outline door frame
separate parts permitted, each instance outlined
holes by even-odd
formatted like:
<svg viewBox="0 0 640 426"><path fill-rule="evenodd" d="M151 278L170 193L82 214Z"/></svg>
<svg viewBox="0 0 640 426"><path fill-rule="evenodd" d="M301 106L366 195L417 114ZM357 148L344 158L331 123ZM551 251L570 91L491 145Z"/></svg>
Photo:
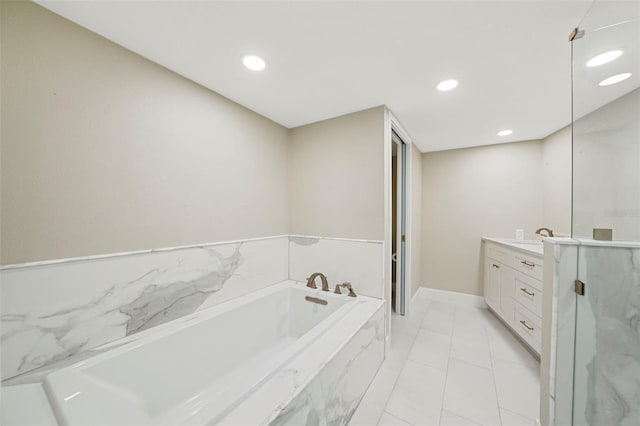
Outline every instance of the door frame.
<svg viewBox="0 0 640 426"><path fill-rule="evenodd" d="M412 288L412 236L412 186L411 177L412 169L413 141L398 119L389 109L385 107L384 128L384 213L385 220L384 227L384 290L385 299L389 302L386 305L387 319L387 336L390 336L391 302L391 291L392 217L391 205L392 195L391 188L392 184L391 173L392 149L392 130L398 135L406 145L406 188L405 221L406 225L405 287L405 315L410 315Z"/></svg>

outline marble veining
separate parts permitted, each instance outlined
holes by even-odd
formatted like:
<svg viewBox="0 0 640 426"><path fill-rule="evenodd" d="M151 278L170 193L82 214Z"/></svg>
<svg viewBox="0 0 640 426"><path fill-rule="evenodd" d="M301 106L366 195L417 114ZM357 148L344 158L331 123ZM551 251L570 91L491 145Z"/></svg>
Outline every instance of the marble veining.
<svg viewBox="0 0 640 426"><path fill-rule="evenodd" d="M2 333L0 339L2 346L2 376L6 379L77 354L123 337L189 314L195 311L283 280L287 279L287 237L275 239L206 246L188 249L91 260L84 262L44 265L2 271Z"/></svg>
<svg viewBox="0 0 640 426"><path fill-rule="evenodd" d="M222 425L248 424L273 425L346 425L384 359L384 310L380 302L375 302L378 307L373 315L365 309L349 317L349 327L337 327L325 335L306 350L305 355L278 374L221 421ZM352 326L362 323L354 334ZM332 347L341 342L336 353Z"/></svg>
<svg viewBox="0 0 640 426"><path fill-rule="evenodd" d="M13 328L1 335L2 344L22 335L39 334L39 339L31 349L23 355L17 368L17 373L68 357L82 350L90 344L94 346L105 342L95 340L93 336L82 331L94 327L124 326L128 335L182 316L194 312L210 294L221 289L242 261L239 244L230 256L225 257L213 249L202 249L211 257L217 260L218 268L213 271L191 269L185 265L185 259L179 257L177 264L155 269L132 281L114 284L93 301L42 315L18 314L2 314L1 319L4 327ZM52 345L58 348L58 352L49 356L41 351L43 346L48 348ZM189 276L191 272L200 275L191 280L178 277L181 273Z"/></svg>
<svg viewBox="0 0 640 426"><path fill-rule="evenodd" d="M173 319L178 318L193 312L204 303L210 294L220 290L242 263L243 259L240 250L241 244L239 244L230 256L226 257L214 250L207 250L208 254L216 259L219 268L212 271L201 270L202 275L192 280L181 280L162 285L155 284L154 282L163 281L162 277L167 271L154 271L154 275L139 296L127 304L120 307L119 311L129 317L126 326L127 335L158 325Z"/></svg>
<svg viewBox="0 0 640 426"><path fill-rule="evenodd" d="M640 420L640 249L580 246L579 277L586 284L585 297L579 299L576 339L576 385L574 419L574 424L604 425L637 425Z"/></svg>
<svg viewBox="0 0 640 426"><path fill-rule="evenodd" d="M571 424L572 414L572 406L575 328L576 304L576 296L573 285L576 275L578 246L575 240L571 245L566 242L560 243L555 239L550 247L553 251L553 279L550 291L552 302L550 355L549 388L549 406L550 424Z"/></svg>
<svg viewBox="0 0 640 426"><path fill-rule="evenodd" d="M302 281L312 272L321 271L328 275L332 285L344 281L352 282L358 294L382 298L382 242L298 236L281 236L268 238L119 254L6 266L0 270L1 285L1 309L2 381L31 371L62 363L120 339L287 279Z"/></svg>
<svg viewBox="0 0 640 426"><path fill-rule="evenodd" d="M270 424L275 425L292 425L303 424L299 421L304 419L305 424L346 425L356 409L360 401L383 359L384 345L384 330L381 311L377 317L367 322L350 343L333 359L320 372L278 415Z"/></svg>

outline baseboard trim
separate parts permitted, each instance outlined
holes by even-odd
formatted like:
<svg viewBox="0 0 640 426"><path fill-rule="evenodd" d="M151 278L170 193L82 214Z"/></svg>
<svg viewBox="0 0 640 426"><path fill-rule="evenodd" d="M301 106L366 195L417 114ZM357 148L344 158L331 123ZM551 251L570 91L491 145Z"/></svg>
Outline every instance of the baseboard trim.
<svg viewBox="0 0 640 426"><path fill-rule="evenodd" d="M412 299L412 303L417 298L433 300L459 305L486 309L487 305L483 297L469 294L424 287L420 287Z"/></svg>

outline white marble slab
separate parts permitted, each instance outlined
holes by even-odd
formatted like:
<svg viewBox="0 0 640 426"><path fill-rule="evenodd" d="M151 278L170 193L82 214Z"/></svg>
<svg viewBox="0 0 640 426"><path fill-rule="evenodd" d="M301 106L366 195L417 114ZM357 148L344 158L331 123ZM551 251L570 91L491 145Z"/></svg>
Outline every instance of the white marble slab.
<svg viewBox="0 0 640 426"><path fill-rule="evenodd" d="M303 390L295 396L270 424L275 425L323 424L332 425L346 425L353 414L384 359L384 316L383 311L379 310L378 314L371 319L324 367L321 372L308 383Z"/></svg>
<svg viewBox="0 0 640 426"><path fill-rule="evenodd" d="M590 240L571 240L553 241L549 239L553 249L552 310L550 329L551 336L549 375L549 424L600 425L607 424L636 425L640 416L640 247L636 244L625 242L594 242ZM576 278L585 283L585 296L576 296L573 283Z"/></svg>
<svg viewBox="0 0 640 426"><path fill-rule="evenodd" d="M321 336L305 350L304 355L296 358L254 392L218 423L222 425L298 425L303 424L346 425L384 359L384 313L382 301L364 297L358 300L359 305L340 320L342 325L338 324Z"/></svg>
<svg viewBox="0 0 640 426"><path fill-rule="evenodd" d="M379 241L338 239L332 238L293 236L289 236L289 279L304 282L313 272L323 272L328 278L332 292L336 284L344 282L351 282L356 293L382 299L383 295L383 243Z"/></svg>
<svg viewBox="0 0 640 426"><path fill-rule="evenodd" d="M585 296L578 297L575 357L575 368L573 425L619 425L626 426L637 425L640 421L640 248L595 246L591 245L580 245L578 277L585 283Z"/></svg>
<svg viewBox="0 0 640 426"><path fill-rule="evenodd" d="M14 266L1 270L2 379L12 377L118 339L287 279L288 237L269 238L166 250L157 250L126 255L106 256L62 262L45 262L24 267Z"/></svg>
<svg viewBox="0 0 640 426"><path fill-rule="evenodd" d="M574 282L576 278L578 245L574 244L553 244L553 273L551 293L552 302L550 360L549 370L549 395L552 399L550 416L558 425L571 424L572 412L573 375L574 357L576 301L576 294L574 288Z"/></svg>

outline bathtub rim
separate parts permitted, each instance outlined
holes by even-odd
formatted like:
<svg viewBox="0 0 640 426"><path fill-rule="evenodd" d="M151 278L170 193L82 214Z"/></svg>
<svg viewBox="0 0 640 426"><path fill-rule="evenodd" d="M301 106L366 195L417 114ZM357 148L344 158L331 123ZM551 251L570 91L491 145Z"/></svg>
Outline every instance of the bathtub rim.
<svg viewBox="0 0 640 426"><path fill-rule="evenodd" d="M53 362L16 376L10 377L0 382L0 387L5 387L37 383L44 383L47 376L59 370L70 367L83 362L88 362L106 352L120 347L127 346L163 330L167 333L175 332L190 322L198 320L205 320L215 315L218 310L225 312L241 305L263 297L275 291L292 286L298 286L306 288L303 282L290 279L286 279L247 294L239 296L215 305L209 306L182 317L176 318L160 325L131 334L78 353L70 357ZM330 292L324 292L319 289L308 289L311 295L341 298L348 300L354 300L345 295L340 295ZM383 300L374 297L358 295L355 301L372 301Z"/></svg>
<svg viewBox="0 0 640 426"><path fill-rule="evenodd" d="M343 301L339 308L306 332L289 348L285 352L287 357L279 356L253 386L240 386L252 378L242 378L242 383L234 383L233 390L241 394L238 398L231 397L232 400L216 413L208 418L222 419L235 409L245 399L267 382L285 366L289 364L325 333L338 325L338 321L360 304L380 300L361 295L355 299L347 296L307 288L303 284L293 280L286 280L251 293L193 313L189 315L100 346L94 349L97 353L90 357L61 367L44 374L41 381L56 416L63 422L68 420L67 413L71 408L63 408L60 404L65 397L57 388L56 384L64 383L65 378L70 379L74 374L82 375L83 371L110 359L117 357L137 348L162 339L179 332L184 329L210 320L243 306L284 290L294 289L310 295ZM215 398L206 399L206 391L203 407L210 407ZM179 408L185 401L181 401L173 407L179 415ZM151 420L158 417L146 412ZM163 418L172 410L168 410L159 417ZM215 410L201 410L204 412Z"/></svg>
<svg viewBox="0 0 640 426"><path fill-rule="evenodd" d="M263 413L255 416L250 420L244 418L242 413L239 420L235 415L243 412L243 404L250 403L245 401L230 412L228 416L221 419L220 426L236 426L242 424L256 424L265 425L270 424L281 415L300 393L304 391L323 369L328 364L344 349L348 346L356 335L377 315L381 317L378 327L382 327L382 342L383 360L386 356L386 348L384 344L385 339L384 334L385 308L386 300L374 298L369 297L369 303L363 304L349 312L347 316L360 316L344 335L340 337L326 333L312 345L323 347L327 340L334 340L335 344L325 345L331 348L321 362L313 365L305 374L303 380L299 381L290 389L291 392L270 410L264 410L265 406L261 406ZM260 387L253 393L267 392L266 386L273 383L268 381L264 387ZM290 364L303 362L299 357L293 359ZM276 389L283 390L276 385ZM229 421L230 416L233 421Z"/></svg>

